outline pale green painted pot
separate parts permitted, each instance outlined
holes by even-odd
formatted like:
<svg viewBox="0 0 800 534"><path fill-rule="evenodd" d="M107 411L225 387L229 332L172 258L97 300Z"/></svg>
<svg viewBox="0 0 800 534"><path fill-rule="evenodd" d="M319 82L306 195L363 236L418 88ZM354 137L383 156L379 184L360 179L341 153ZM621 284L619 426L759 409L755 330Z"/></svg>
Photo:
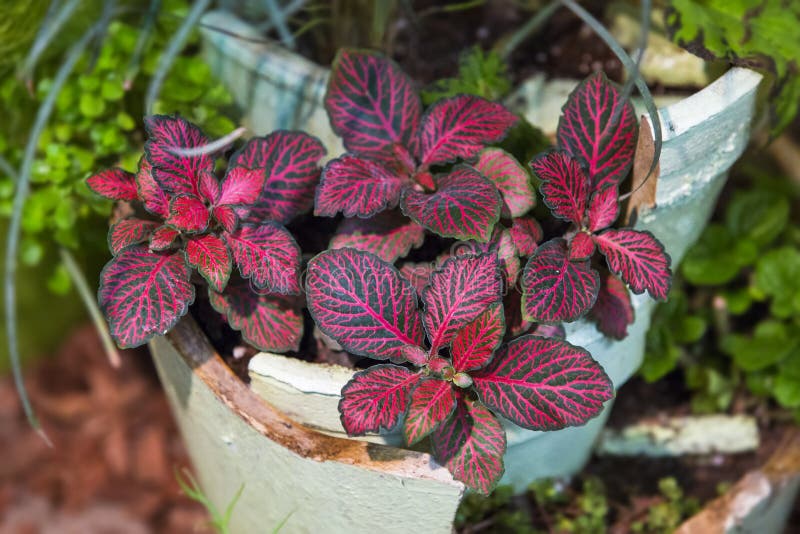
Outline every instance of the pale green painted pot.
<svg viewBox="0 0 800 534"><path fill-rule="evenodd" d="M243 482L246 489L234 518L235 532L265 532L293 510L286 532L447 532L464 488L426 454L395 448L396 435L370 436L366 441L346 439L339 423L336 407L340 388L353 372L344 368L311 364L271 354L259 354L251 363L252 391L223 372L204 339L192 341L190 335L203 335L183 324L177 333L151 343L157 365L201 481L218 507L223 507ZM705 226L730 168L747 145L759 75L746 69L733 69L705 89L658 111L664 137L656 208L641 213L636 227L650 230L663 241L675 267ZM263 45L204 30L206 55L215 73L229 86L246 112L248 125L260 135L278 128L301 128L322 139L334 156L340 146L329 125L321 103L328 71L275 46ZM552 432L530 432L507 422L508 445L504 481L520 490L537 478L575 474L585 463L610 411L610 402L602 414L584 426ZM601 335L591 323L579 322L568 325L568 340L589 350L603 366L618 389L640 366L653 304L645 295L633 298L637 317L626 340L616 342ZM519 90L509 104L518 111L539 119L544 109L559 109L568 94L562 88L541 83L535 91ZM203 22L239 35L248 35L249 27L226 14L212 13ZM357 459L319 451L351 449L361 456ZM205 356L185 352L197 344ZM285 435L302 432L302 446L295 437ZM556 125L539 123L548 132Z"/></svg>

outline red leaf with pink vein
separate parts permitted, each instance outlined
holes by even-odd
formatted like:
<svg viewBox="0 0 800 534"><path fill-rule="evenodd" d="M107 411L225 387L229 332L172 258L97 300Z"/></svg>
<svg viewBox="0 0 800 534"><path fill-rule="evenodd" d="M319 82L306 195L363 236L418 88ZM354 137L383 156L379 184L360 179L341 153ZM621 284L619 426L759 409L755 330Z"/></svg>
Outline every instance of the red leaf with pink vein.
<svg viewBox="0 0 800 534"><path fill-rule="evenodd" d="M232 268L231 256L227 246L221 238L211 234L191 238L187 241L185 250L187 261L191 267L196 268L214 291L222 291L228 282Z"/></svg>
<svg viewBox="0 0 800 534"><path fill-rule="evenodd" d="M256 201L261 193L264 183L264 173L257 169L253 170L242 167L232 167L226 174L222 182L219 196L215 199L214 203L218 205L244 205L248 207Z"/></svg>
<svg viewBox="0 0 800 534"><path fill-rule="evenodd" d="M409 178L401 175L373 161L351 155L346 155L331 161L325 166L316 195L315 214L319 216L332 216L340 211L347 217L359 216L368 217L386 209L393 208L398 204L402 190L410 183Z"/></svg>
<svg viewBox="0 0 800 534"><path fill-rule="evenodd" d="M489 253L478 257L469 255L454 257L447 260L431 275L429 285L423 290L421 297L424 307L423 321L432 346L431 353L436 354L439 349L450 343L459 331L479 316L493 304L500 301L502 297L502 281L497 258Z"/></svg>
<svg viewBox="0 0 800 534"><path fill-rule="evenodd" d="M582 162L587 170L594 191L610 186L619 184L627 175L632 166L637 136L637 124L633 106L629 100L623 100L619 89L615 86L600 72L589 77L578 86L569 97L562 111L557 130L557 139L559 147ZM613 117L619 117L612 122Z"/></svg>
<svg viewBox="0 0 800 534"><path fill-rule="evenodd" d="M614 186L612 187L607 187L593 194L589 203L588 217L589 225L589 229L592 233L611 226L617 218L619 213L618 188Z"/></svg>
<svg viewBox="0 0 800 534"><path fill-rule="evenodd" d="M627 336L627 326L634 322L634 311L628 290L624 283L614 275L606 274L602 277L598 298L589 315L596 323L599 330L606 335L621 340Z"/></svg>
<svg viewBox="0 0 800 534"><path fill-rule="evenodd" d="M215 204L218 200L220 195L220 185L219 181L213 172L209 171L201 171L199 178L198 192L201 199L211 205Z"/></svg>
<svg viewBox="0 0 800 534"><path fill-rule="evenodd" d="M139 164L139 168L136 177L137 188L139 197L142 201L146 210L155 215L165 218L169 216L169 197L155 180L152 174L152 167L146 157L141 157Z"/></svg>
<svg viewBox="0 0 800 534"><path fill-rule="evenodd" d="M614 391L612 383L602 368L587 351L564 341L533 336L523 336L512 341L500 348L488 366L473 375L474 386L480 398L489 408L523 428L534 430L555 430L570 426L582 425L601 412L604 403L613 397Z"/></svg>
<svg viewBox="0 0 800 534"><path fill-rule="evenodd" d="M543 232L541 227L537 221L531 217L522 217L518 218L514 218L512 222L512 226L509 231L515 246L520 256L530 256L535 252L538 247L538 243L543 239Z"/></svg>
<svg viewBox="0 0 800 534"><path fill-rule="evenodd" d="M278 131L265 136L251 139L231 159L230 168L243 167L261 172L264 179L262 190L251 210L250 219L266 219L287 223L297 215L307 212L313 205L315 189L318 185L321 170L319 164L320 159L325 155L325 149L319 140L302 132Z"/></svg>
<svg viewBox="0 0 800 534"><path fill-rule="evenodd" d="M199 195L198 187L201 171L213 171L214 163L212 155L187 156L176 153L176 150L201 147L208 144L209 140L198 127L177 116L153 115L145 118L145 126L148 138L145 144L145 154L153 168L153 176L164 191L176 195Z"/></svg>
<svg viewBox="0 0 800 534"><path fill-rule="evenodd" d="M456 404L455 386L450 382L435 378L423 378L412 392L410 403L404 424L404 434L407 446L417 442L429 434L452 414Z"/></svg>
<svg viewBox="0 0 800 534"><path fill-rule="evenodd" d="M505 325L503 313L503 307L500 303L496 303L457 333L453 341L451 351L454 369L458 372L471 371L485 366L491 359L494 352L500 344L505 333Z"/></svg>
<svg viewBox="0 0 800 534"><path fill-rule="evenodd" d="M117 255L129 246L141 243L147 240L159 225L158 223L135 218L128 218L117 222L109 228L108 239L108 246L113 255Z"/></svg>
<svg viewBox="0 0 800 534"><path fill-rule="evenodd" d="M226 316L229 325L235 330L240 331L245 341L260 350L276 352L298 351L303 333L303 315L276 295L261 295L253 292L246 280L236 277L227 284L222 294L209 289L210 302L215 309Z"/></svg>
<svg viewBox="0 0 800 534"><path fill-rule="evenodd" d="M113 168L102 171L88 178L86 182L89 188L96 193L106 198L114 200L125 200L130 201L139 199L134 175L128 172L118 168Z"/></svg>
<svg viewBox="0 0 800 534"><path fill-rule="evenodd" d="M182 253L164 254L150 252L146 246L139 245L129 248L106 264L101 274L98 295L99 304L108 322L111 335L121 348L128 348L142 345L155 335L161 335L170 330L187 311L195 296L194 286L189 281L190 271Z"/></svg>
<svg viewBox="0 0 800 534"><path fill-rule="evenodd" d="M593 255L595 248L594 242L591 235L582 231L574 235L569 244L569 258L574 261L587 260Z"/></svg>
<svg viewBox="0 0 800 534"><path fill-rule="evenodd" d="M517 117L502 105L471 95L460 95L450 98L440 100L427 110L423 118L420 133L420 158L422 167L449 162L458 159L470 159L487 145L501 140L512 125L517 121Z"/></svg>
<svg viewBox="0 0 800 534"><path fill-rule="evenodd" d="M652 297L659 300L666 300L671 283L670 257L664 250L663 246L650 232L624 229L622 230L607 230L600 234L593 236L598 248L606 258L609 269L614 273L620 276L630 287L635 294L642 294L646 289Z"/></svg>
<svg viewBox="0 0 800 534"><path fill-rule="evenodd" d="M524 268L522 278L523 300L522 304L523 316L529 320L547 323L567 322L576 320L588 311L595 301L599 287L599 274L589 266L588 261L571 261L567 253L566 243L561 239L554 239L540 246Z"/></svg>
<svg viewBox="0 0 800 534"><path fill-rule="evenodd" d="M515 158L500 148L488 148L481 151L475 167L481 174L493 183L501 194L503 201L502 215L514 218L520 217L529 211L535 204L535 196L528 172L519 164Z"/></svg>
<svg viewBox="0 0 800 534"><path fill-rule="evenodd" d="M209 214L208 209L204 202L197 197L186 195L181 195L173 198L170 202L170 212L168 217L165 221L166 224L182 232L196 233L205 231L209 222Z"/></svg>
<svg viewBox="0 0 800 534"><path fill-rule="evenodd" d="M349 247L372 253L384 260L391 263L407 255L411 249L419 247L423 244L425 236L425 230L419 225L400 216L395 212L384 212L371 219L351 218L343 221L330 243L330 248L335 249Z"/></svg>
<svg viewBox="0 0 800 534"><path fill-rule="evenodd" d="M212 214L214 218L222 227L226 231L230 233L234 232L239 222L239 218L234 208L230 206L224 205L222 206L216 206L212 208Z"/></svg>
<svg viewBox="0 0 800 534"><path fill-rule="evenodd" d="M422 105L410 79L393 61L374 53L343 49L338 54L333 64L325 102L332 128L342 138L346 148L355 153L377 159L393 160L393 144L411 148L415 141L413 136L419 125Z"/></svg>
<svg viewBox="0 0 800 534"><path fill-rule="evenodd" d="M162 225L154 231L150 239L149 247L151 251L161 251L169 248L180 234L177 230L164 225Z"/></svg>
<svg viewBox="0 0 800 534"><path fill-rule="evenodd" d="M434 456L438 462L444 464L457 480L464 482L468 487L487 496L496 486L504 473L503 458L506 448L506 439L505 432L497 418L484 406L478 402L466 399L464 395L460 393L453 416L442 424L432 433L431 440Z"/></svg>
<svg viewBox="0 0 800 534"><path fill-rule="evenodd" d="M243 277L250 280L255 287L266 292L285 294L296 294L300 292L299 278L300 260L300 249L291 234L280 224L270 221L257 225L247 224L232 233L225 233L224 238L231 251L233 259Z"/></svg>
<svg viewBox="0 0 800 534"><path fill-rule="evenodd" d="M542 182L540 189L544 202L550 209L554 216L574 223L581 227L590 192L590 182L577 160L562 152L550 152L537 156L531 163L532 169Z"/></svg>
<svg viewBox="0 0 800 534"><path fill-rule="evenodd" d="M426 228L443 237L453 237L457 239L487 241L490 237L495 224L499 220L502 202L497 189L474 169L465 165L458 165L448 174L436 177L436 191L428 194L409 189L404 194L401 203L402 212Z"/></svg>
<svg viewBox="0 0 800 534"><path fill-rule="evenodd" d="M371 432L378 432L382 430L390 430L397 426L407 409L412 388L420 381L421 375L399 366L383 364L371 367L363 371L357 372L349 382L342 389L342 397L339 404L342 425L349 436L359 436Z"/></svg>
<svg viewBox="0 0 800 534"><path fill-rule="evenodd" d="M309 311L319 328L350 353L377 359L392 359L398 362L405 361L400 351L404 345L423 346L424 334L415 291L409 282L401 277L394 267L371 254L353 249L341 249L323 252L309 262L306 283L306 295Z"/></svg>

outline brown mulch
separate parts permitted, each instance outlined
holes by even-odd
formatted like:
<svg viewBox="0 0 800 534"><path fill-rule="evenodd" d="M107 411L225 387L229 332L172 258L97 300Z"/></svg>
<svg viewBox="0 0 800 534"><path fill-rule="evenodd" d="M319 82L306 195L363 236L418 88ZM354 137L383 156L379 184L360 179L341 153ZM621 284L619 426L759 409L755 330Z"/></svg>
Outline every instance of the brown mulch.
<svg viewBox="0 0 800 534"><path fill-rule="evenodd" d="M110 368L93 327L88 325L75 331L53 358L48 359L26 373L26 382L33 404L54 447L49 447L27 424L10 377L0 378L0 534L100 533L199 533L212 532L207 526L208 517L203 507L183 495L175 478L175 470L187 468L189 461L148 355L145 351L123 351L121 369Z"/></svg>

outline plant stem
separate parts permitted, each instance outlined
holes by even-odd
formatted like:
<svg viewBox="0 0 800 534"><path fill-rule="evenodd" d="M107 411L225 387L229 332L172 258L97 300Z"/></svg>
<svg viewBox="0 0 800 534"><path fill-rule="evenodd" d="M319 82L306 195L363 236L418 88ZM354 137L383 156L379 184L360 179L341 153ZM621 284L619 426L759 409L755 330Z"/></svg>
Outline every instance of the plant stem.
<svg viewBox="0 0 800 534"><path fill-rule="evenodd" d="M283 45L291 49L295 49L295 40L286 22L287 14L286 12L282 11L275 0L263 0L265 10L266 10L269 17L273 22Z"/></svg>
<svg viewBox="0 0 800 534"><path fill-rule="evenodd" d="M516 48L523 42L538 31L561 6L559 0L554 0L537 11L523 26L518 29L503 43L496 48L496 52L500 55L503 60L507 60Z"/></svg>
<svg viewBox="0 0 800 534"><path fill-rule="evenodd" d="M17 259L21 229L22 213L30 188L30 177L39 139L55 106L56 99L77 62L100 27L97 23L79 39L71 48L56 74L50 91L38 110L33 126L29 135L17 181L15 194L7 237L4 280L6 324L10 362L15 383L26 416L30 425L51 446L51 442L44 432L32 408L23 382L17 333L16 282Z"/></svg>
<svg viewBox="0 0 800 534"><path fill-rule="evenodd" d="M60 252L61 258L64 265L95 326L111 366L115 368L119 368L121 364L120 356L108 330L108 326L100 310L96 300L96 295L90 289L86 279L83 273L72 254L68 249L61 247Z"/></svg>
<svg viewBox="0 0 800 534"><path fill-rule="evenodd" d="M211 0L198 0L193 5L188 15L177 31L160 57L157 69L148 88L145 103L145 113L150 114L168 72L189 36L191 31L210 5Z"/></svg>

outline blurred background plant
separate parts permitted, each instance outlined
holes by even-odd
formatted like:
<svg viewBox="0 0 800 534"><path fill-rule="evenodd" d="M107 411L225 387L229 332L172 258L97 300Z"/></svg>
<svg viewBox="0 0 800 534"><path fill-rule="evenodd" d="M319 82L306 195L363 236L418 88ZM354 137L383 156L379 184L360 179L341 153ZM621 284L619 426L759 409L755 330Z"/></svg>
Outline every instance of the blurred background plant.
<svg viewBox="0 0 800 534"><path fill-rule="evenodd" d="M674 285L669 301L658 308L647 338L647 354L641 373L646 380L655 381L676 370L683 374L686 385L692 392L692 409L697 412L752 411L766 418L792 416L800 422L800 240L800 222L797 208L800 197L800 188L769 160L764 153L743 160L725 191L712 221L698 242L688 253L681 267L679 281ZM770 399L785 410L775 411Z"/></svg>

